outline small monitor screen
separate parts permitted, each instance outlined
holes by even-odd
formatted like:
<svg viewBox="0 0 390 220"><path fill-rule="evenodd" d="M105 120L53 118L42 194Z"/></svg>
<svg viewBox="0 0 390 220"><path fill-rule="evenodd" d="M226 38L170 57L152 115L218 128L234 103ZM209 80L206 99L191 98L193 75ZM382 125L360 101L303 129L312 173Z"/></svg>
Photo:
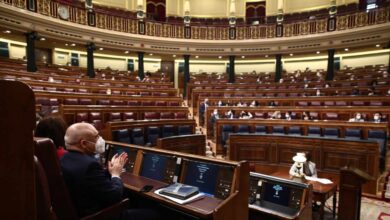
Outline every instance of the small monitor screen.
<svg viewBox="0 0 390 220"><path fill-rule="evenodd" d="M263 200L266 201L283 206L289 206L290 196L290 189L289 187L282 184L271 182L263 182L263 188L264 186L263 193Z"/></svg>
<svg viewBox="0 0 390 220"><path fill-rule="evenodd" d="M188 161L187 166L186 174L185 175L184 184L186 184L199 187L199 190L202 192L213 195L215 194L216 185L218 176L219 168L219 166L214 164L201 162L197 161Z"/></svg>
<svg viewBox="0 0 390 220"><path fill-rule="evenodd" d="M168 161L170 157L159 154L149 153L144 153L141 167L140 176L160 181L163 181L165 178L167 171L166 172Z"/></svg>
<svg viewBox="0 0 390 220"><path fill-rule="evenodd" d="M132 172L133 167L134 165L135 157L137 153L137 151L128 147L118 146L112 146L109 151L108 153L107 162L111 160L114 155L116 154L120 155L121 153L126 152L128 156L128 160L124 167L124 169L128 172Z"/></svg>

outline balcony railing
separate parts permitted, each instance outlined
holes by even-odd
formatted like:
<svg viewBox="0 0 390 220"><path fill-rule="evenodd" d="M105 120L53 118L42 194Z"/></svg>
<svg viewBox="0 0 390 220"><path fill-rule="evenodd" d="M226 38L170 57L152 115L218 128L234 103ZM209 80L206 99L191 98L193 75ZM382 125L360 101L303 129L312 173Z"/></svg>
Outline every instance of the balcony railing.
<svg viewBox="0 0 390 220"><path fill-rule="evenodd" d="M38 13L47 16L63 20L58 13L59 7L63 10L68 10L70 16L66 20L73 23L92 26L97 28L121 32L136 34L143 34L156 37L207 40L237 40L260 39L282 37L289 37L323 33L331 31L339 31L379 24L385 23L390 21L390 7L384 7L368 11L353 12L349 14L339 15L333 18L322 18L285 23L278 27L274 24L246 25L239 25L234 27L234 32L228 25L224 26L199 26L195 25L186 27L182 24L163 23L145 20L144 22L137 20L132 12L127 13L110 13L104 10L97 10L90 12L81 4L70 4L63 0L0 0L0 3L9 5Z"/></svg>

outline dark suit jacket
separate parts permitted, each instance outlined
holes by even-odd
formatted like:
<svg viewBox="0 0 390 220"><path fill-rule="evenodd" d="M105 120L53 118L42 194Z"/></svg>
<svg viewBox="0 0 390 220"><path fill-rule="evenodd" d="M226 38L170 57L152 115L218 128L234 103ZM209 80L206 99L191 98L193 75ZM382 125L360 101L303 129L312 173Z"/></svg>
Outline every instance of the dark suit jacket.
<svg viewBox="0 0 390 220"><path fill-rule="evenodd" d="M103 170L102 166L98 162L93 156L73 151L70 151L61 158L61 167L65 181L71 197L80 217L94 213L108 206L120 201L122 199L123 185L120 178L111 178L109 174Z"/></svg>

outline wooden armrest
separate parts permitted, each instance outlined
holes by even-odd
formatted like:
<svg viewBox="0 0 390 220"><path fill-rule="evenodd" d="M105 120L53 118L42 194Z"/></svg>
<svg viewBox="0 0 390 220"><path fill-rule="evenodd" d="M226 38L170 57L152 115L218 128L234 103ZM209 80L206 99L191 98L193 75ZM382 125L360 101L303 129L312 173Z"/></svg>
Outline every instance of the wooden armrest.
<svg viewBox="0 0 390 220"><path fill-rule="evenodd" d="M127 209L129 205L129 199L128 198L124 199L122 201L108 207L94 214L92 214L81 219L84 220L104 220L119 219L119 218L121 215L123 210Z"/></svg>

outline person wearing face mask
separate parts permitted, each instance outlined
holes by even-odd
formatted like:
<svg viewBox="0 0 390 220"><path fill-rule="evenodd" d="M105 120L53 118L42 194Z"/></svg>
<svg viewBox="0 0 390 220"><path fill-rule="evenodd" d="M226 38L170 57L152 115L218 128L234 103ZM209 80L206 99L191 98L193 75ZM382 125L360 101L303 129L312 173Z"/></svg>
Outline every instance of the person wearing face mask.
<svg viewBox="0 0 390 220"><path fill-rule="evenodd" d="M291 112L289 111L285 113L285 119L289 121L292 119L291 116Z"/></svg>
<svg viewBox="0 0 390 220"><path fill-rule="evenodd" d="M105 140L99 134L95 127L87 123L77 123L72 125L66 130L65 137L65 145L68 151L61 159L60 163L63 176L71 198L78 214L81 217L95 213L109 206L119 202L123 199L123 184L120 176L124 166L127 163L128 155L124 153L114 155L107 165L107 170L105 170L94 156L96 154L101 154L105 152ZM130 209L122 211L121 219L158 219L157 215L153 210L143 209Z"/></svg>
<svg viewBox="0 0 390 220"><path fill-rule="evenodd" d="M93 155L105 153L105 142L103 138L99 136L98 132L91 124L85 123L77 123L70 126L67 130L65 136L65 145L68 151L61 159L61 168L65 182L69 191L71 198L80 217L95 213L105 208L122 200L123 186L120 176L124 165L127 161L127 154L115 155L108 164L108 175L100 164Z"/></svg>
<svg viewBox="0 0 390 220"><path fill-rule="evenodd" d="M382 114L378 112L376 112L373 117L373 121L374 123L378 123L383 122L382 118Z"/></svg>
<svg viewBox="0 0 390 220"><path fill-rule="evenodd" d="M361 113L356 113L353 119L352 117L349 121L352 122L364 122L364 118L363 120Z"/></svg>

